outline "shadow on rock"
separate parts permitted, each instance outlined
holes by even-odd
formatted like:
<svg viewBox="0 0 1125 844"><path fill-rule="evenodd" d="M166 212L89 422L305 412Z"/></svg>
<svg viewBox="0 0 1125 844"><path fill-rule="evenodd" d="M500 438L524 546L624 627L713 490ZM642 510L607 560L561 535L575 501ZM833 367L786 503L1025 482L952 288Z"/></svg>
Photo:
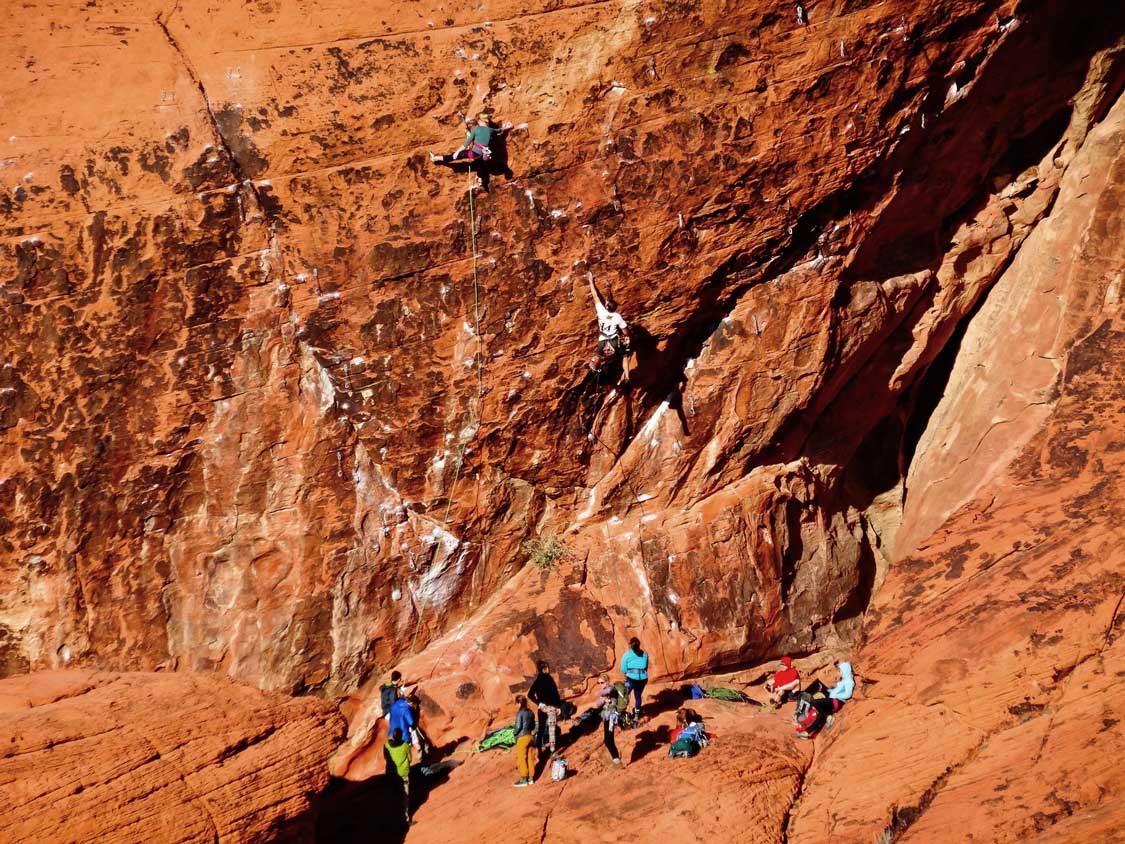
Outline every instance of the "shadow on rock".
<svg viewBox="0 0 1125 844"><path fill-rule="evenodd" d="M402 844L408 830L405 820L404 796L399 780L384 773L359 783L334 778L319 801L316 822L316 844ZM416 812L427 800L432 792L447 781L451 772L459 763L453 759L430 764L417 766L411 770L411 813Z"/></svg>

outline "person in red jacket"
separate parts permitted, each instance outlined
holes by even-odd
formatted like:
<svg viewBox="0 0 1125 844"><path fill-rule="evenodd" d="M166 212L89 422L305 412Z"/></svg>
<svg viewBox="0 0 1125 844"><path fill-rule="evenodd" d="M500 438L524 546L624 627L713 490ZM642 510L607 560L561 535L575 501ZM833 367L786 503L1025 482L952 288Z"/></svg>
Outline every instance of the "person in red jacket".
<svg viewBox="0 0 1125 844"><path fill-rule="evenodd" d="M792 666L792 660L788 655L781 658L781 667L766 684L766 689L770 696L770 705L779 706L798 693L800 689L800 676L798 670Z"/></svg>

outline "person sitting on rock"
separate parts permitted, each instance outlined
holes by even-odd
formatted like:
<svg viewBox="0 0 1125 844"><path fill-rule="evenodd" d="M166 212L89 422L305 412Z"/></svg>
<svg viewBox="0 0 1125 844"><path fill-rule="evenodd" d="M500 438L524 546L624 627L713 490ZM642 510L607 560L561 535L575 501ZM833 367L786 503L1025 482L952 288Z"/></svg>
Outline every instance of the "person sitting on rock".
<svg viewBox="0 0 1125 844"><path fill-rule="evenodd" d="M814 681L805 692L801 694L801 698L808 697L810 704L809 711L797 721L797 738L808 739L814 737L825 727L831 727L834 722L834 713L838 712L851 697L854 691L854 681L851 663L842 661L837 665L841 678L832 689L828 689L820 680Z"/></svg>
<svg viewBox="0 0 1125 844"><path fill-rule="evenodd" d="M649 655L642 649L638 638L634 637L629 640L629 648L622 657L621 664L621 672L626 676L626 686L633 692L635 704L634 718L639 720L642 712L642 695L648 679Z"/></svg>
<svg viewBox="0 0 1125 844"><path fill-rule="evenodd" d="M798 670L792 666L792 660L789 656L785 656L780 660L781 665L779 669L766 683L766 690L769 694L769 703L776 708L792 697L800 690L800 678Z"/></svg>
<svg viewBox="0 0 1125 844"><path fill-rule="evenodd" d="M620 354L625 380L629 377L627 358L630 351L630 341L627 322L617 311L617 302L610 296L603 302L598 293L592 272L587 275L596 310L599 334L596 353L587 364L592 372L599 374Z"/></svg>
<svg viewBox="0 0 1125 844"><path fill-rule="evenodd" d="M402 730L396 727L392 732L390 737L384 745L384 755L387 766L387 774L389 778L401 780L403 790L405 810L405 819L407 824L411 823L410 800L410 769L412 760L411 745L404 740Z"/></svg>
<svg viewBox="0 0 1125 844"><path fill-rule="evenodd" d="M466 118L466 138L462 145L452 153L444 155L438 155L431 151L427 154L432 163L450 166L457 162L466 161L478 177L480 186L487 189L486 181L488 164L492 158L491 144L494 137L506 132L512 128L512 124L508 121L498 130L491 125L491 114L482 111L477 117L475 122Z"/></svg>
<svg viewBox="0 0 1125 844"><path fill-rule="evenodd" d="M548 661L542 660L538 662L538 673L530 688L527 697L538 707L538 729L537 746L541 753L547 747L552 755L557 751L557 722L562 703L557 684L551 675Z"/></svg>
<svg viewBox="0 0 1125 844"><path fill-rule="evenodd" d="M514 787L525 787L534 784L534 765L532 761L532 745L536 731L536 723L535 718L527 704L527 697L520 695L514 699L518 707L514 727L515 749L517 769L520 776Z"/></svg>
<svg viewBox="0 0 1125 844"><path fill-rule="evenodd" d="M599 685L597 703L599 708L603 727L603 743L611 757L612 764L620 765L620 754L615 744L614 733L620 722L622 711L628 705L628 693L611 683L609 677L604 674L599 677ZM620 700L624 694L624 701Z"/></svg>

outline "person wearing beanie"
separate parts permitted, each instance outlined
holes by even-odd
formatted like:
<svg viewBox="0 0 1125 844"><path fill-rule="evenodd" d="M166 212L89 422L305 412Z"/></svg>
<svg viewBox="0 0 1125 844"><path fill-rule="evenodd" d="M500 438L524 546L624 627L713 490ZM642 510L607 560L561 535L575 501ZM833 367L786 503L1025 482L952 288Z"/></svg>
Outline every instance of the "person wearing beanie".
<svg viewBox="0 0 1125 844"><path fill-rule="evenodd" d="M793 667L792 660L788 655L781 658L779 669L766 684L766 689L770 697L770 705L779 706L798 693L800 689L800 676L798 670Z"/></svg>

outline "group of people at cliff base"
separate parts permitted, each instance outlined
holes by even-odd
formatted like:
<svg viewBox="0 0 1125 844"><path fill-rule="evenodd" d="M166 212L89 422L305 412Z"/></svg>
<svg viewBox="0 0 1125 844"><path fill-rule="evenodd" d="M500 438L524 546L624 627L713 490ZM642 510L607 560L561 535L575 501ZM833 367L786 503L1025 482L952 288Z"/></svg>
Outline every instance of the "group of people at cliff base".
<svg viewBox="0 0 1125 844"><path fill-rule="evenodd" d="M533 784L535 772L534 749L554 757L558 750L558 719L568 710L546 661L539 661L537 674L527 694L515 697L517 709L514 727L516 762L519 777L514 786L523 787ZM837 663L839 680L830 688L818 679L802 691L800 675L791 658L786 655L766 685L770 706L776 709L790 700L796 703L793 718L797 739L808 740L833 723L835 715L852 696L855 686L851 663L844 661ZM604 745L614 765L620 765L621 757L614 735L618 729L638 725L642 712L642 700L650 667L649 656L641 647L638 639L633 638L621 661L622 681L613 682L607 674L599 675L595 710L600 716ZM694 709L683 707L677 711L677 726L671 737L669 757L682 758L696 756L713 737L706 730L703 717ZM633 710L629 710L629 694L633 696Z"/></svg>
<svg viewBox="0 0 1125 844"><path fill-rule="evenodd" d="M537 674L526 695L516 695L517 712L514 727L516 762L518 777L515 787L525 787L534 783L536 765L533 750L538 750L539 754L554 757L558 751L558 721L575 711L574 707L563 700L548 663L541 660L537 666ZM624 681L611 682L609 675L600 675L595 709L601 720L604 744L614 765L621 764L614 736L617 729L638 724L643 714L643 694L647 684L650 662L648 654L635 636L629 643L629 648L622 657L620 668ZM629 696L633 698L633 710L629 711Z"/></svg>
<svg viewBox="0 0 1125 844"><path fill-rule="evenodd" d="M536 758L552 759L552 766L562 764L562 777L566 775L565 760L559 759L559 722L575 713L575 707L563 699L548 662L541 659L527 693L515 696L516 714L512 731L518 776L515 787L524 787L534 784L537 769ZM840 679L830 688L818 679L802 690L800 673L786 655L766 684L769 706L776 709L788 702L795 702L793 718L797 739L809 740L834 722L835 716L853 695L855 684L851 663L844 661L836 663ZM643 714L643 698L651 668L649 655L634 636L620 662L621 680L614 681L608 674L599 675L595 706L589 711L601 721L603 743L614 766L622 763L615 736L619 729L638 726ZM380 687L383 714L388 724L388 738L383 745L388 774L401 781L406 807L406 821L410 823L410 773L415 751L422 757L428 750L429 743L419 724L419 698L415 691L403 689L401 673L393 670L389 682ZM676 727L670 738L669 757L682 758L696 756L713 737L706 730L703 717L695 710L684 706L677 711Z"/></svg>

